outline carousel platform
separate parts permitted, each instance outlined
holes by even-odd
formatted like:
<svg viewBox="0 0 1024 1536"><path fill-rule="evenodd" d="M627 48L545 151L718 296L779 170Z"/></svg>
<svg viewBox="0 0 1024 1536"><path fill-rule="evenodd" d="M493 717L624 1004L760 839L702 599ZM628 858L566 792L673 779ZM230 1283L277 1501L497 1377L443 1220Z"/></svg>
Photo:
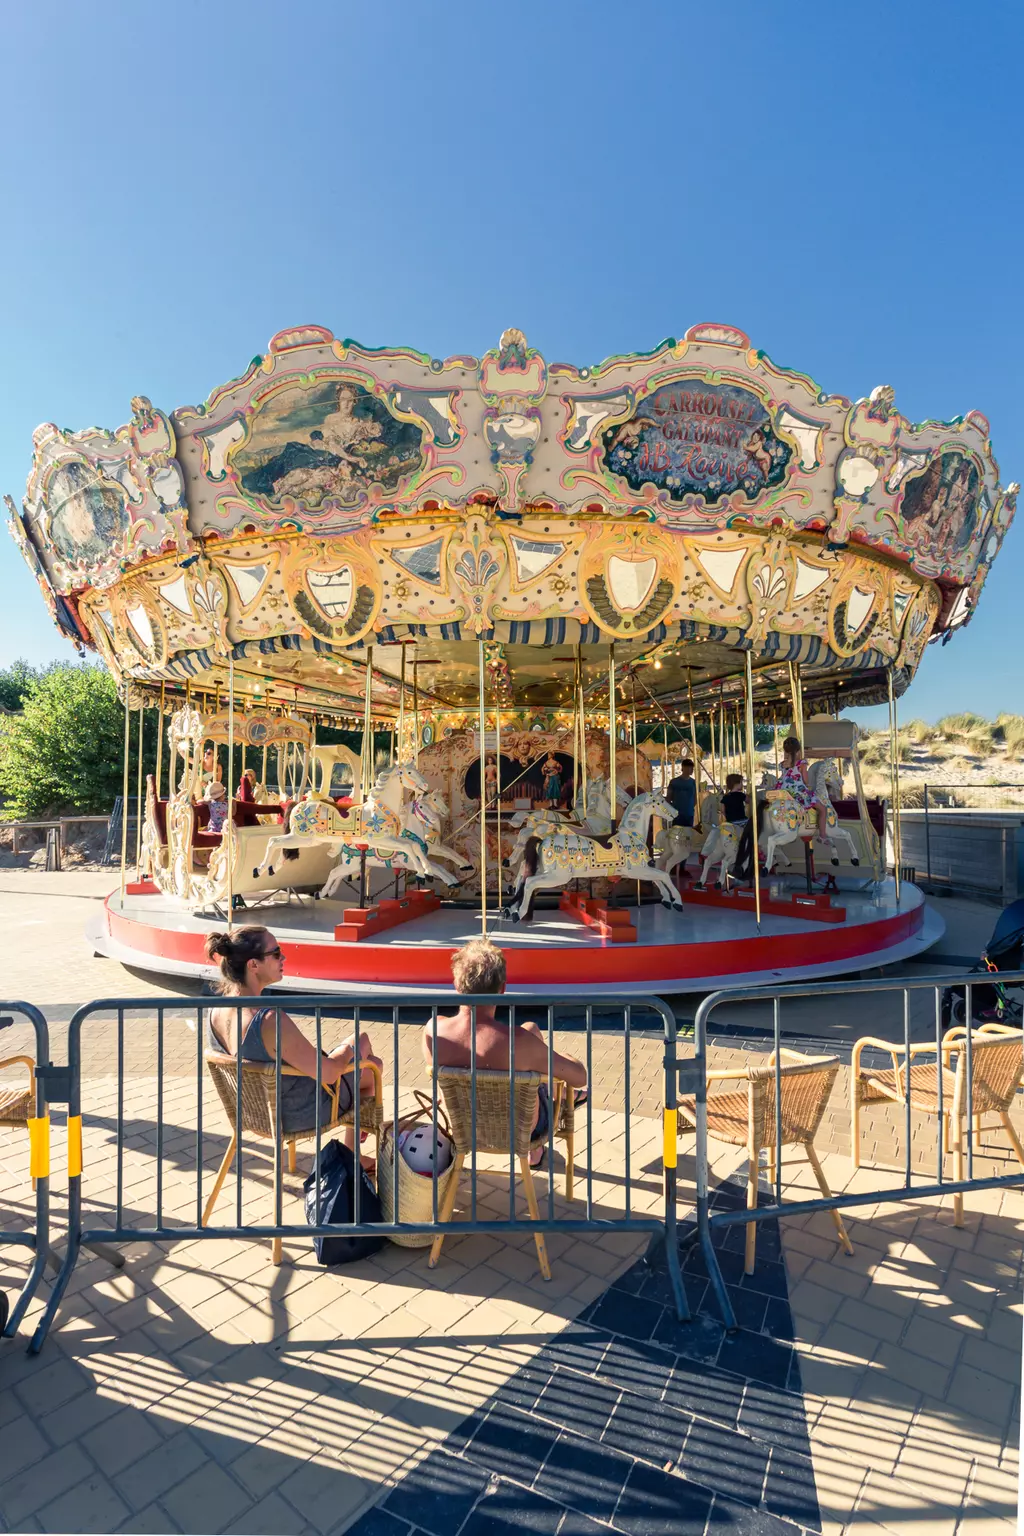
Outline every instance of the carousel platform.
<svg viewBox="0 0 1024 1536"><path fill-rule="evenodd" d="M759 934L749 904L688 905L679 913L657 904L626 908L635 930L635 941L619 944L565 910L540 910L527 925L489 916L488 936L506 951L509 991L535 989L562 996L591 995L600 987L618 992L696 992L731 984L766 984L839 975L900 961L925 951L941 938L945 927L914 885L903 883L898 904L891 880L872 890L841 893L846 920L830 924L797 916L763 915ZM333 937L346 909L340 901L294 900L259 905L236 913L235 924L259 923L273 930L285 954L285 987L326 994L401 995L424 989L445 990L451 987L450 960L454 950L481 933L480 912L451 906L433 910L357 944L338 943ZM202 951L207 933L225 927L222 919L197 917L167 896L142 892L125 896L113 892L87 934L98 953L147 972L203 978L215 976Z"/></svg>

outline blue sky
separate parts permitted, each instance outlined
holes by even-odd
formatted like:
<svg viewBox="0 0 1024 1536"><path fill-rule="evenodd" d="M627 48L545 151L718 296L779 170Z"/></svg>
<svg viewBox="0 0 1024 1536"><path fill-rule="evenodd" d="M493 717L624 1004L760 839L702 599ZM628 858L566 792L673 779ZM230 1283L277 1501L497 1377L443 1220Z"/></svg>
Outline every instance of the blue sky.
<svg viewBox="0 0 1024 1536"><path fill-rule="evenodd" d="M587 364L613 352L644 349L705 319L739 325L778 362L808 371L826 388L855 398L888 381L909 418L951 417L977 407L989 417L1003 480L1024 479L1021 128L1018 100L1024 7L992 0L972 10L947 0L884 7L691 3L447 5L181 0L173 7L38 1L5 9L0 156L0 489L22 494L36 424L119 426L140 391L165 408L195 402L246 365L278 328L313 321L370 345L410 344L436 355L483 351L512 323L551 359ZM904 710L932 719L952 709L1024 710L1019 643L1024 519L1009 535L974 621L945 647L930 647ZM69 655L7 535L0 546L0 664Z"/></svg>

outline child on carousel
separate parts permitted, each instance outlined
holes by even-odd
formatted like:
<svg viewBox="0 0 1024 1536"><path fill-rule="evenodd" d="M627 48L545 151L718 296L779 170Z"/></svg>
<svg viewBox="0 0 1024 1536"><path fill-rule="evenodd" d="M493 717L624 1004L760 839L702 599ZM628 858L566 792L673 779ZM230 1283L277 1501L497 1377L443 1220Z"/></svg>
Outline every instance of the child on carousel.
<svg viewBox="0 0 1024 1536"><path fill-rule="evenodd" d="M720 800L723 818L727 822L737 826L743 826L748 818L746 799L743 789L743 776L734 772L725 777L725 790Z"/></svg>
<svg viewBox="0 0 1024 1536"><path fill-rule="evenodd" d="M783 743L783 764L778 787L790 795L801 808L816 810L819 837L825 840L827 825L827 808L815 795L810 785L806 761L802 756L802 747L798 738L790 735Z"/></svg>

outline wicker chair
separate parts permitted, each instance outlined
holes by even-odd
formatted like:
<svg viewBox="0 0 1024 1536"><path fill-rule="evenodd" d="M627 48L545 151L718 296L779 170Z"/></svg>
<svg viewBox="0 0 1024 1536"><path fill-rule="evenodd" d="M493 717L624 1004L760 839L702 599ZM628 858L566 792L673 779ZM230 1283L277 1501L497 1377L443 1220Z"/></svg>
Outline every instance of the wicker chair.
<svg viewBox="0 0 1024 1536"><path fill-rule="evenodd" d="M979 1136L984 1115L998 1114L1020 1163L1024 1166L1024 1148L1009 1117L1009 1110L1024 1075L1024 1034L1020 1029L989 1022L974 1029L971 1038L973 1092L968 1095L966 1027L960 1025L948 1030L941 1041L941 1064L934 1043L911 1044L909 1082L911 1107L922 1113L942 1117L942 1150L954 1153L954 1180L963 1180L967 1114L973 1110L975 1136ZM865 1103L890 1102L907 1105L907 1072L904 1046L872 1037L861 1037L853 1047L850 1076L851 1118L851 1158L854 1168L860 1166L860 1110ZM893 1065L880 1069L861 1066L862 1051L868 1047L887 1052ZM963 1226L963 1195L954 1194L954 1226ZM931 1056L931 1061L916 1059Z"/></svg>
<svg viewBox="0 0 1024 1536"><path fill-rule="evenodd" d="M509 1154L510 1148L518 1160L531 1219L539 1221L539 1210L530 1162L531 1132L537 1109L537 1090L544 1080L540 1073L517 1071L513 1079L507 1071L476 1068L476 1152ZM452 1129L455 1155L454 1172L438 1215L439 1221L450 1222L456 1201L462 1168L474 1148L472 1068L438 1068L437 1079ZM573 1199L574 1097L563 1082L556 1081L551 1113L553 1135L566 1143L566 1199ZM534 1233L539 1265L543 1278L550 1281L551 1273L543 1234ZM432 1243L428 1264L432 1269L438 1263L444 1238L441 1234Z"/></svg>
<svg viewBox="0 0 1024 1536"><path fill-rule="evenodd" d="M758 1164L762 1149L774 1155L776 1131L776 1066L774 1052L766 1064L710 1071L707 1080L743 1082L743 1089L710 1095L707 1104L708 1134L717 1140L746 1147L748 1158L747 1208L756 1208L758 1195ZM831 1192L813 1144L840 1067L838 1057L807 1057L784 1048L781 1053L782 1145L802 1145L823 1195L831 1199ZM756 1222L746 1226L745 1271L752 1274L755 1260ZM696 1125L695 1100L691 1097L680 1102L680 1116L689 1129ZM847 1254L854 1253L838 1209L831 1211L839 1239Z"/></svg>
<svg viewBox="0 0 1024 1536"><path fill-rule="evenodd" d="M28 1131L28 1121L33 1115L35 1107L35 1082L34 1078L35 1062L31 1057L20 1055L0 1061L0 1069L24 1065L28 1073L28 1085L24 1087L0 1085L0 1126L19 1126Z"/></svg>
<svg viewBox="0 0 1024 1536"><path fill-rule="evenodd" d="M316 1124L296 1131L279 1132L276 1123L275 1065L241 1062L242 1134L288 1149L290 1173L296 1172L296 1142L316 1138ZM238 1063L232 1055L208 1052L204 1058L231 1128L230 1140L203 1213L202 1225L207 1226L237 1151L236 1118L236 1092ZM380 1069L364 1060L361 1069L374 1072L374 1094L360 1097L359 1130L373 1131L379 1153L380 1132L383 1121L382 1080ZM321 1124L321 1134L355 1124L355 1108L339 1115L337 1104L339 1084L323 1084L332 1101L333 1108L327 1122ZM282 1158L275 1155L274 1172L275 1212L281 1176ZM275 1237L272 1241L272 1261L277 1266L282 1260L282 1240ZM283 1064L282 1076L305 1076L296 1069Z"/></svg>

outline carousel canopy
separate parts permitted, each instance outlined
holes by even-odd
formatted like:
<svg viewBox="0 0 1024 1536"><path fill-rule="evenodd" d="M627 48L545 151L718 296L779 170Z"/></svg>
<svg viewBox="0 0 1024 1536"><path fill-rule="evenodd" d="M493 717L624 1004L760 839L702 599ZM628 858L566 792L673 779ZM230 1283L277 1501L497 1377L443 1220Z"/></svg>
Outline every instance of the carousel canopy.
<svg viewBox="0 0 1024 1536"><path fill-rule="evenodd" d="M801 663L804 697L842 705L883 699L889 668L900 692L912 678L925 644L968 620L1013 515L1018 486L1001 487L984 416L910 424L885 385L858 402L824 392L809 376L778 367L732 327L703 324L647 353L614 357L592 368L548 362L513 329L485 356L436 359L405 349L368 349L311 326L280 332L242 374L198 405L165 413L137 396L129 423L113 432L40 426L22 511L8 498L11 529L60 628L133 684L222 689L231 659L237 693L260 703L360 717L369 660L376 716L398 713L402 641L413 647L421 707L459 712L478 703L478 643L485 640L493 701L517 710L570 708L577 658L585 692L607 677L608 641L636 681L642 708L677 711L693 696L698 709L737 692L750 650L759 704L786 697L787 663Z"/></svg>

